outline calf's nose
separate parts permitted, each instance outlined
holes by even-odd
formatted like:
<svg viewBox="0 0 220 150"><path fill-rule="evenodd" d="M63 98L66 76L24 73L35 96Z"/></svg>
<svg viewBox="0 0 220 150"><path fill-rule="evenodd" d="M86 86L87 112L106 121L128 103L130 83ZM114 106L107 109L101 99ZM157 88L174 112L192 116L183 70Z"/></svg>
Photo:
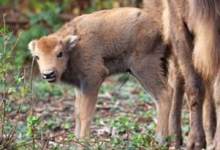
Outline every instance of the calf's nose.
<svg viewBox="0 0 220 150"><path fill-rule="evenodd" d="M42 72L43 77L46 79L52 78L55 77L55 70L46 70Z"/></svg>

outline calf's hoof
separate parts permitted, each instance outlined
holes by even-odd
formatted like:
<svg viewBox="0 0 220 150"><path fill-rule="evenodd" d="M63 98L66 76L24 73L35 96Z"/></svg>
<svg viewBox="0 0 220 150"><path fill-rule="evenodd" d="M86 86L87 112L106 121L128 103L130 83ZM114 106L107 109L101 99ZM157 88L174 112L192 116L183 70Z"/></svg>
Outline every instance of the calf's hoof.
<svg viewBox="0 0 220 150"><path fill-rule="evenodd" d="M166 141L167 136L165 136L160 133L156 133L155 138L155 139L158 143L159 145L163 145Z"/></svg>

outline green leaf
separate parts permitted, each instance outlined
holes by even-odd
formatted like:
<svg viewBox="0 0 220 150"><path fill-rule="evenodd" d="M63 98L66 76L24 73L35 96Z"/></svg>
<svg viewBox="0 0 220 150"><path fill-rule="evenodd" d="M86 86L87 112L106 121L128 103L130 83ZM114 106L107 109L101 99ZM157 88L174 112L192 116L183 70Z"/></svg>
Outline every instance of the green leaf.
<svg viewBox="0 0 220 150"><path fill-rule="evenodd" d="M32 129L30 128L28 128L26 132L26 135L30 137L31 135L32 137Z"/></svg>
<svg viewBox="0 0 220 150"><path fill-rule="evenodd" d="M16 89L14 87L10 87L8 90L8 94L12 94L16 93Z"/></svg>
<svg viewBox="0 0 220 150"><path fill-rule="evenodd" d="M64 128L66 129L70 129L71 128L71 124L69 123L65 123Z"/></svg>
<svg viewBox="0 0 220 150"><path fill-rule="evenodd" d="M28 116L27 119L28 125L37 125L35 124L39 123L39 117L37 116Z"/></svg>
<svg viewBox="0 0 220 150"><path fill-rule="evenodd" d="M10 32L9 28L8 27L4 27L0 29L0 34L6 34Z"/></svg>

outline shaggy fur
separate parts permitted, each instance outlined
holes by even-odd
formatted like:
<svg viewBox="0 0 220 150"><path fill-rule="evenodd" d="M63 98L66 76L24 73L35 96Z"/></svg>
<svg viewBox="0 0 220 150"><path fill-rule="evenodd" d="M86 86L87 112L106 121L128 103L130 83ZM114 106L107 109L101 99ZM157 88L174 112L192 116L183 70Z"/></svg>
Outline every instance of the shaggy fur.
<svg viewBox="0 0 220 150"><path fill-rule="evenodd" d="M149 0L145 0L145 9L149 12L154 12L153 20L158 23L159 26L163 33L164 39L168 44L171 43L173 47L175 55L177 58L178 64L185 81L185 90L189 101L191 128L190 133L188 138L187 149L200 149L205 146L204 136L202 124L202 110L204 97L205 99L204 110L205 108L204 117L204 126L206 133L206 140L209 147L215 147L215 149L220 149L219 138L220 140L220 132L217 127L214 146L212 145L213 141L215 128L214 117L215 112L213 112L213 96L216 102L217 112L219 111L219 98L219 94L220 81L218 77L219 71L219 57L220 53L218 29L219 20L220 0ZM214 86L214 95L212 95L212 86ZM218 119L218 126L220 129L220 119ZM206 87L203 86L205 80ZM180 142L177 137L176 142ZM212 121L211 123L207 123L207 121ZM179 120L175 122L178 124ZM172 129L172 122L170 125ZM170 115L172 116L172 110ZM206 88L206 93L204 90ZM179 134L175 132L178 136Z"/></svg>
<svg viewBox="0 0 220 150"><path fill-rule="evenodd" d="M208 79L212 78L215 76L219 69L220 63L220 49L219 40L220 38L218 34L218 29L220 21L220 1L218 0L198 0L194 1L189 1L189 17L194 19L190 20L192 31L195 35L196 38L194 44L195 44L193 54L194 64L196 68L200 72L202 73L203 77L207 78Z"/></svg>

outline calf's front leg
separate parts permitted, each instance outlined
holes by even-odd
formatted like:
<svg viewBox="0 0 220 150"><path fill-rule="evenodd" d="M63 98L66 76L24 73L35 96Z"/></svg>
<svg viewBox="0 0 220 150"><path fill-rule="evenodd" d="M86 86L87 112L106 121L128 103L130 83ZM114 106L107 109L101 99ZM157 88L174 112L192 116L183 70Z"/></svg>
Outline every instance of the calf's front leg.
<svg viewBox="0 0 220 150"><path fill-rule="evenodd" d="M95 106L97 101L98 91L99 87L93 87L93 89L88 89L84 91L77 89L76 91L75 108L75 120L76 124L75 129L75 136L81 138L89 136L89 130L91 123L92 120L95 113Z"/></svg>

